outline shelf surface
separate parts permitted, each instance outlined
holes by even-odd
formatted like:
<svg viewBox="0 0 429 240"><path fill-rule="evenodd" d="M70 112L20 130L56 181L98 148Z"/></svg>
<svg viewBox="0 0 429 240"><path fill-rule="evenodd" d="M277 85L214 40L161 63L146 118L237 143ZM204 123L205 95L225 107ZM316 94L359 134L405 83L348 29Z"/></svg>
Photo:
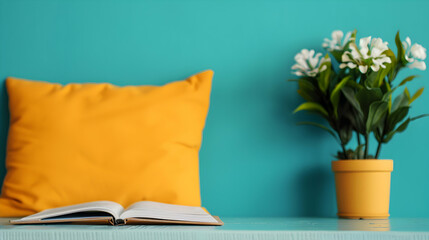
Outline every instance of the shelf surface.
<svg viewBox="0 0 429 240"><path fill-rule="evenodd" d="M221 217L225 225L220 227L208 226L164 225L129 225L119 226L97 225L69 225L65 224L47 225L10 225L7 218L0 218L0 239L46 239L65 240L82 239L86 240L93 239L101 239L105 240L114 239L212 239L226 240L231 239L237 240L246 239L292 239L297 240L304 239L308 240L315 239L323 240L358 239L420 239L418 240L429 239L429 218L392 218L388 220L352 220L332 218L233 218Z"/></svg>

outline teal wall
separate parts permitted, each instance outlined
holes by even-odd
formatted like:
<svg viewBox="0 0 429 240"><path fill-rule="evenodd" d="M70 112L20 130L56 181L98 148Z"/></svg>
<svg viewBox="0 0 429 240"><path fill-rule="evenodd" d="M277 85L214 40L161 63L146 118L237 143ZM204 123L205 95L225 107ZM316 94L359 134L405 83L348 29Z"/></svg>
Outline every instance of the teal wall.
<svg viewBox="0 0 429 240"><path fill-rule="evenodd" d="M332 156L338 147L328 134L310 127L295 126L296 122L312 117L303 114L292 115L291 111L302 101L296 93L296 85L285 80L292 77L290 69L295 53L304 48L313 48L321 51L321 41L335 29L350 30L358 28L360 38L368 35L379 36L393 44L396 31L400 29L403 37L407 36L429 48L428 16L429 1L317 1L233 0L211 1L65 0L0 0L0 77L1 81L0 112L0 149L1 177L4 176L3 158L7 133L7 99L4 87L4 79L9 76L64 83L75 82L108 82L120 85L135 84L163 84L173 80L183 79L192 74L205 69L213 69L215 73L211 102L201 153L201 180L203 204L215 214L223 216L334 216L336 212L334 182L330 167ZM394 159L395 163L392 182L391 203L391 215L399 217L429 217L429 192L427 186L429 179L429 157L428 152L429 118L417 121L410 126L407 132L397 135L389 145L383 148L382 157ZM412 116L429 111L429 93L424 93L411 110ZM416 70L406 72L423 76L410 85L413 91L420 86L429 87L429 73Z"/></svg>

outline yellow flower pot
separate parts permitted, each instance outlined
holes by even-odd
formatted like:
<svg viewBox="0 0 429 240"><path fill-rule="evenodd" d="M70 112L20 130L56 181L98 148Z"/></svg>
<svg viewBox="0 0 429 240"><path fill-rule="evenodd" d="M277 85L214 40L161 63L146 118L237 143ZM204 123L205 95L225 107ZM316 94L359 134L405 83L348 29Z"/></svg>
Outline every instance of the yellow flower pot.
<svg viewBox="0 0 429 240"><path fill-rule="evenodd" d="M338 214L337 215L342 218L359 219L385 219L389 217L390 180L393 167L393 160L386 160L368 159L366 160L344 160L332 161L332 169L335 175Z"/></svg>

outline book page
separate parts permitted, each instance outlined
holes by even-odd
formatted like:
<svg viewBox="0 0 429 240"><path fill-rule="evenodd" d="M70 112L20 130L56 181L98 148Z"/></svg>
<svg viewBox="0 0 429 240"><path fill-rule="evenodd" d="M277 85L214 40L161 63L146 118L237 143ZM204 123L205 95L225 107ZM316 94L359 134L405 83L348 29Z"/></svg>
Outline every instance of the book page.
<svg viewBox="0 0 429 240"><path fill-rule="evenodd" d="M200 207L195 207L161 203L157 202L147 201L142 201L133 204L124 211L120 216L121 219L132 218L148 218L168 220L183 221L200 222L217 223L217 220L215 219L202 208Z"/></svg>
<svg viewBox="0 0 429 240"><path fill-rule="evenodd" d="M45 210L40 212L14 221L16 222L35 221L47 219L51 219L55 218L62 219L83 218L81 219L92 217L106 216L106 213L112 216L117 219L123 211L123 207L119 204L114 202L108 201L96 201L92 202L74 205L56 208Z"/></svg>

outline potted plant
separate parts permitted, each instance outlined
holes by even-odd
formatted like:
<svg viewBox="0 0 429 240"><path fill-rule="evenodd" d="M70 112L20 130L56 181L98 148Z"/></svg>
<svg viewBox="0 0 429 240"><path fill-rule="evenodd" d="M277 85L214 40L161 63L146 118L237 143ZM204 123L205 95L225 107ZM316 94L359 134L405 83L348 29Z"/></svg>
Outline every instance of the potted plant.
<svg viewBox="0 0 429 240"><path fill-rule="evenodd" d="M399 32L396 35L395 41L397 49L396 55L381 38L364 37L356 41L356 31L345 33L337 30L332 33L332 39L325 39L322 46L329 52L324 56L311 50L304 49L294 57L296 62L292 67L293 73L300 78L292 80L298 83L298 94L306 101L295 109L294 113L301 111L305 111L317 114L325 120L327 124L322 124L315 122L306 122L298 123L319 127L330 133L338 142L341 148L336 155L337 160L332 162L332 168L335 174L337 197L338 216L345 218L371 219L378 219L389 218L390 173L393 169L393 160L378 160L382 145L388 143L397 133L402 132L407 128L410 122L428 115L424 114L414 117L408 117L411 104L423 93L423 87L411 95L406 85L418 76L413 75L399 81L395 79L401 70L408 68L414 68L425 70L426 49L417 43L413 44L408 36L404 42L401 42ZM370 153L369 148L371 140L377 145L375 154ZM352 138L355 138L355 147L350 147Z"/></svg>

